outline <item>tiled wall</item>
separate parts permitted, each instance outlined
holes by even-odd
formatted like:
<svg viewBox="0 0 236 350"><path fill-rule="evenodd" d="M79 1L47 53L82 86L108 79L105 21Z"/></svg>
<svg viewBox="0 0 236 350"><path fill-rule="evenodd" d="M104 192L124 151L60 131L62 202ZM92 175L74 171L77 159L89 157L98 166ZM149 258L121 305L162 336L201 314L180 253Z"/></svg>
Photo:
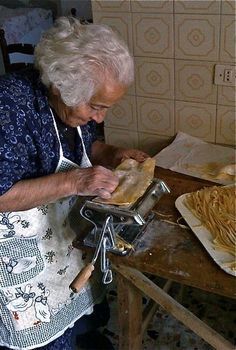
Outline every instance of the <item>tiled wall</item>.
<svg viewBox="0 0 236 350"><path fill-rule="evenodd" d="M152 155L156 153L168 143L179 130L209 142L230 145L235 144L235 87L213 85L215 64L235 64L235 20L236 2L232 0L223 0L199 1L191 0L179 1L162 0L142 1L134 0L112 1L104 0L100 1L92 0L93 18L95 23L108 24L114 29L125 39L135 60L136 79L125 98L112 108L105 120L105 137L107 143L123 146L139 148L148 152Z"/></svg>

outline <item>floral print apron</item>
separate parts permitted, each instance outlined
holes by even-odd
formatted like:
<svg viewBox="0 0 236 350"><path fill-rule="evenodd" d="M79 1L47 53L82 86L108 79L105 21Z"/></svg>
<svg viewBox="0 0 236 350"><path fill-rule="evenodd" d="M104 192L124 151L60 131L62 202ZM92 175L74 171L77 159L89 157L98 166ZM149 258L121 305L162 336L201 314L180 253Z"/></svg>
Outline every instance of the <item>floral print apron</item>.
<svg viewBox="0 0 236 350"><path fill-rule="evenodd" d="M87 260L82 260L82 252L71 245L75 235L69 224L68 215L76 200L76 196L59 200L55 202L24 211L0 213L0 341L0 346L6 346L13 349L24 350L34 349L46 345L64 333L67 328L73 326L74 322L84 315L92 312L94 304L102 300L105 292L99 277L95 272L89 282L78 295L73 293L68 287L81 268L87 264ZM60 157L56 172L67 170L79 166L64 157L55 120L53 116L55 128L60 146ZM80 127L77 128L83 144L83 155L81 167L90 167L91 165L84 146Z"/></svg>

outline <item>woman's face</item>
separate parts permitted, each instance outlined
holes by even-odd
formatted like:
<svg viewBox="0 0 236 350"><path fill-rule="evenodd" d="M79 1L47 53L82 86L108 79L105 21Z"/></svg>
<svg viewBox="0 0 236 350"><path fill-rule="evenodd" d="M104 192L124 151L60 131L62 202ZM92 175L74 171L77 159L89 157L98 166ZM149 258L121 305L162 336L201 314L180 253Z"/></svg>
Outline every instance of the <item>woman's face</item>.
<svg viewBox="0 0 236 350"><path fill-rule="evenodd" d="M56 111L61 120L68 126L75 127L87 124L89 121L93 120L99 123L103 122L106 114L107 110L122 98L126 91L126 87L109 80L105 82L95 95L92 97L88 103L84 103L77 106L71 107L64 104L60 97L60 92L56 89L51 89L50 101L53 107Z"/></svg>

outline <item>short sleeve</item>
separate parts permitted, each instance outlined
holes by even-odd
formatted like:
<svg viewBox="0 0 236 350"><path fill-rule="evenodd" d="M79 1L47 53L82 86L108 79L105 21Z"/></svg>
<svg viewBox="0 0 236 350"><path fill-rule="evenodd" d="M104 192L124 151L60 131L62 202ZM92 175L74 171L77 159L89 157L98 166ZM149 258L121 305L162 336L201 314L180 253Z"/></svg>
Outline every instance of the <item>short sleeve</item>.
<svg viewBox="0 0 236 350"><path fill-rule="evenodd" d="M0 90L0 194L4 193L12 187L14 183L25 177L29 170L34 165L31 164L30 155L36 153L36 151L32 141L32 138L27 131L26 117L24 109L22 107L22 101L18 100L16 92L14 99L11 95L9 85L2 82ZM4 87L6 91L3 91Z"/></svg>
<svg viewBox="0 0 236 350"><path fill-rule="evenodd" d="M38 71L30 69L25 71L4 76L0 78L0 195L9 190L16 182L26 179L32 179L54 173L59 160L59 144L47 98L47 91L45 86L41 83Z"/></svg>

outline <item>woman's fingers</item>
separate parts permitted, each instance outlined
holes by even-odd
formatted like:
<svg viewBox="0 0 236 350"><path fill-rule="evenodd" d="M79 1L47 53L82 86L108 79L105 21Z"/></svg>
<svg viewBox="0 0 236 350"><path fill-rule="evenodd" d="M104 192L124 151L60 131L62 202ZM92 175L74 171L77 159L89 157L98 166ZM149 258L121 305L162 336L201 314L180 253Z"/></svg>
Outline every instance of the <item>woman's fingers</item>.
<svg viewBox="0 0 236 350"><path fill-rule="evenodd" d="M121 162L129 158L131 158L139 162L142 162L146 160L146 159L150 157L149 155L142 151L134 149L126 149L128 150L124 150L122 155Z"/></svg>
<svg viewBox="0 0 236 350"><path fill-rule="evenodd" d="M95 167L87 168L72 170L72 174L71 179L72 177L73 186L75 194L80 195L95 195L105 199L110 197L111 194L115 189L118 185L119 181L118 177L114 175L112 171L101 166L97 166Z"/></svg>
<svg viewBox="0 0 236 350"><path fill-rule="evenodd" d="M97 196L103 199L107 199L111 198L111 193L113 192L110 192L103 188L99 189L98 188L97 195Z"/></svg>

